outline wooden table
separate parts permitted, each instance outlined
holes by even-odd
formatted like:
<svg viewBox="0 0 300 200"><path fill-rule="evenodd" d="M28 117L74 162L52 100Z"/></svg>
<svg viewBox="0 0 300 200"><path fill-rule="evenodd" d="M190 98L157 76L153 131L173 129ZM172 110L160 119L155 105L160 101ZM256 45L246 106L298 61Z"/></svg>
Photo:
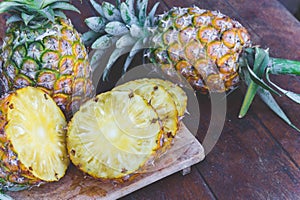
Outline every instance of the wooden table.
<svg viewBox="0 0 300 200"><path fill-rule="evenodd" d="M244 199L300 199L300 134L291 128L282 121L265 106L259 98L255 98L254 102L245 118L239 120L237 117L245 91L242 89L238 89L227 97L227 113L225 125L217 144L202 162L193 167L190 174L183 176L177 173L137 191L123 198L124 200L135 199ZM186 0L182 1L166 0L160 0L159 14L174 6L190 6L195 5L207 9L218 10L240 21L249 31L255 44L259 44L264 48L270 47L270 56L300 60L300 24L282 5L278 0L262 0L258 1L246 0ZM198 95L201 113L200 123L197 138L202 142L208 128L211 114L209 96ZM87 30L83 22L83 18L94 14L87 0L84 0L81 5L77 0L72 1L83 11L81 16L71 13L69 15L78 30L82 32ZM300 126L300 106L284 98L277 98L279 103L294 123ZM300 93L300 77L274 77L274 79L287 89ZM151 6L156 1L150 0Z"/></svg>

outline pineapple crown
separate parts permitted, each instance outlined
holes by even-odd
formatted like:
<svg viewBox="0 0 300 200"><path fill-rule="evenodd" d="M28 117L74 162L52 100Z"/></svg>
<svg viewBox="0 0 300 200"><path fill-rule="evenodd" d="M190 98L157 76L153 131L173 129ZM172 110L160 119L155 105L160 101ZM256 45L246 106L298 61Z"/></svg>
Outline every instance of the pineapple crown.
<svg viewBox="0 0 300 200"><path fill-rule="evenodd" d="M49 22L49 21L54 22L56 17L62 18L66 18L66 15L61 10L67 10L74 11L79 13L80 11L67 0L59 0L61 1L53 0L5 0L0 3L0 13L8 12L12 15L7 19L7 24L18 22L23 22L27 26L34 28L41 26Z"/></svg>
<svg viewBox="0 0 300 200"><path fill-rule="evenodd" d="M156 22L155 14L159 4L158 2L152 7L151 11L147 14L148 0L127 0L121 3L121 0L117 0L115 5L104 1L101 6L94 0L90 0L92 5L99 15L88 18L84 21L90 30L83 34L83 39L86 45L91 46L92 49L97 49L99 53L93 55L100 58L106 51L109 48L113 46L114 50L111 55L104 72L103 78L107 78L110 69L116 60L124 53L130 52L124 65L123 72L126 72L133 58L140 50L145 49L153 31L152 27L154 27ZM92 60L97 60L97 58L93 58Z"/></svg>

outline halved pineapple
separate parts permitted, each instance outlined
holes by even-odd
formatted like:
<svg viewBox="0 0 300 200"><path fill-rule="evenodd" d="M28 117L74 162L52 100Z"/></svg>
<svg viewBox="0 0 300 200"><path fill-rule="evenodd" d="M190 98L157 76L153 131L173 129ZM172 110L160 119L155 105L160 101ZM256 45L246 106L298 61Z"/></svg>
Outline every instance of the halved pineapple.
<svg viewBox="0 0 300 200"><path fill-rule="evenodd" d="M101 94L92 100L87 101L74 116L69 125L67 137L67 145L71 160L75 165L84 172L94 177L104 179L119 179L128 177L128 175L138 171L155 153L160 146L160 141L162 137L162 128L156 112L152 108L142 97L131 91L110 91Z"/></svg>
<svg viewBox="0 0 300 200"><path fill-rule="evenodd" d="M57 181L64 176L69 163L69 159L67 153L65 139L67 122L62 112L50 96L40 89L31 87L25 87L11 94L1 101L0 124L0 154L1 158L0 167L0 177L2 181L0 184L1 188L7 189L20 187L22 188L33 184L39 184L43 182Z"/></svg>
<svg viewBox="0 0 300 200"><path fill-rule="evenodd" d="M158 78L142 78L144 79L139 79L135 80L136 82L137 83L142 84L146 82L151 82L149 83L157 84L165 89L171 96L172 97L176 107L178 114L179 117L181 117L185 114L187 106L187 96L184 90L176 84L171 82L167 80L163 80Z"/></svg>
<svg viewBox="0 0 300 200"><path fill-rule="evenodd" d="M113 91L125 91L129 92L131 91L137 94L142 96L148 103L148 104L152 106L155 111L157 112L158 116L162 123L164 132L164 142L170 142L175 135L178 129L178 112L174 100L170 94L161 86L153 81L151 82L145 79L140 80L130 81L124 84L118 86L113 89Z"/></svg>

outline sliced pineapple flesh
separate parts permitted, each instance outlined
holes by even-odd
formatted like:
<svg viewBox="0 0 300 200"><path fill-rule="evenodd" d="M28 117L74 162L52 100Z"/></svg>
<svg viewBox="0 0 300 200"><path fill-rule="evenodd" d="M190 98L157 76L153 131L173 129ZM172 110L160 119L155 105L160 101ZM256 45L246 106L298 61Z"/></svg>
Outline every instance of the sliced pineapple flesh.
<svg viewBox="0 0 300 200"><path fill-rule="evenodd" d="M163 80L158 78L145 78L136 80L135 81L140 84L143 83L148 82L152 83L157 84L162 87L170 94L174 101L176 108L178 112L178 116L181 117L185 114L187 106L187 96L184 90L176 84L171 82L167 80Z"/></svg>
<svg viewBox="0 0 300 200"><path fill-rule="evenodd" d="M154 153L159 146L159 141L162 136L162 129L156 113L148 103L140 96L133 92L121 91L110 91L99 95L94 99L86 102L74 116L69 126L67 138L67 145L71 160L76 166L93 177L105 179L116 179L124 177L137 171Z"/></svg>
<svg viewBox="0 0 300 200"><path fill-rule="evenodd" d="M154 109L157 113L159 118L162 122L163 127L166 138L169 138L175 136L178 129L178 112L174 100L170 94L160 85L155 83L154 81L152 82L145 80L137 80L135 81L131 81L124 84L118 86L113 89L115 91L132 91L143 97Z"/></svg>
<svg viewBox="0 0 300 200"><path fill-rule="evenodd" d="M7 114L8 123L5 128L7 136L17 154L20 161L34 176L44 181L56 181L63 177L69 164L69 160L67 155L65 138L66 134L66 120L61 110L57 106L55 102L45 93L39 89L31 87L28 87L17 90L16 94L13 94L9 102Z"/></svg>

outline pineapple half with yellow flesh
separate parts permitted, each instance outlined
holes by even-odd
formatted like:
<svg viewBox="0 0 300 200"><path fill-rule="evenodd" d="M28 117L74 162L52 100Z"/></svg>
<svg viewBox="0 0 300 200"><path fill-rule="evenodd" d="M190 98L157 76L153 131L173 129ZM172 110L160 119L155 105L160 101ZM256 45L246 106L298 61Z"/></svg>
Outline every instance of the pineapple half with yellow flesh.
<svg viewBox="0 0 300 200"><path fill-rule="evenodd" d="M4 96L9 91L28 86L32 86L41 88L49 94L61 108L68 118L76 111L81 103L92 96L93 92L93 88L91 80L91 68L88 59L88 55L80 35L75 29L69 19L64 15L63 10L80 11L68 2L69 0L63 1L43 0L45 1L35 0L31 1L27 0L22 1L16 0L5 0L0 3L0 13L7 12L11 14L7 21L8 26L0 52L0 72L2 75L0 78L0 89L4 89L0 92L0 96Z"/></svg>
<svg viewBox="0 0 300 200"><path fill-rule="evenodd" d="M260 96L263 101L280 117L291 126L299 131L290 121L273 98L272 94L284 95L300 104L299 94L284 90L270 80L269 74L287 74L300 75L300 62L270 57L268 51L252 45L248 31L239 22L220 12L203 9L196 6L183 8L174 7L160 15L155 16L159 3L154 4L148 14L148 0L136 0L117 1L116 5L104 1L101 5L94 0L90 0L91 4L100 15L86 18L86 23L90 30L83 35L84 41L97 51L94 55L96 61L101 58L105 51L112 51L103 74L103 78L107 79L112 66L119 57L128 53L123 69L124 74L130 66L131 61L140 50L148 50L145 54L151 62L162 69L166 75L177 81L181 81L182 76L196 90L202 93L213 92L225 92L235 89L242 80L249 86L240 112L239 117L244 117L256 93Z"/></svg>
<svg viewBox="0 0 300 200"><path fill-rule="evenodd" d="M148 163L151 163L169 148L171 144L171 140L175 137L178 126L179 117L174 101L163 87L159 88L152 82L145 79L142 81L138 80L129 82L119 86L112 90L98 95L93 99L86 102L74 116L69 125L67 136L67 146L71 161L80 169L91 176L105 180L111 180L124 181L134 177L137 174L142 173ZM166 129L168 133L170 129L174 130L173 135L166 136ZM171 123L165 123L166 119L170 119ZM148 89L148 94L143 90ZM169 108L163 109L164 105ZM180 91L180 88L173 91ZM129 89L129 87L137 89Z"/></svg>
<svg viewBox="0 0 300 200"><path fill-rule="evenodd" d="M5 98L1 100L0 115L0 186L1 190L8 190L15 191L24 189L47 182L57 181L64 176L69 163L69 159L67 153L65 140L67 123L63 113L50 96L43 91L39 89L31 87L25 87L16 91Z"/></svg>

